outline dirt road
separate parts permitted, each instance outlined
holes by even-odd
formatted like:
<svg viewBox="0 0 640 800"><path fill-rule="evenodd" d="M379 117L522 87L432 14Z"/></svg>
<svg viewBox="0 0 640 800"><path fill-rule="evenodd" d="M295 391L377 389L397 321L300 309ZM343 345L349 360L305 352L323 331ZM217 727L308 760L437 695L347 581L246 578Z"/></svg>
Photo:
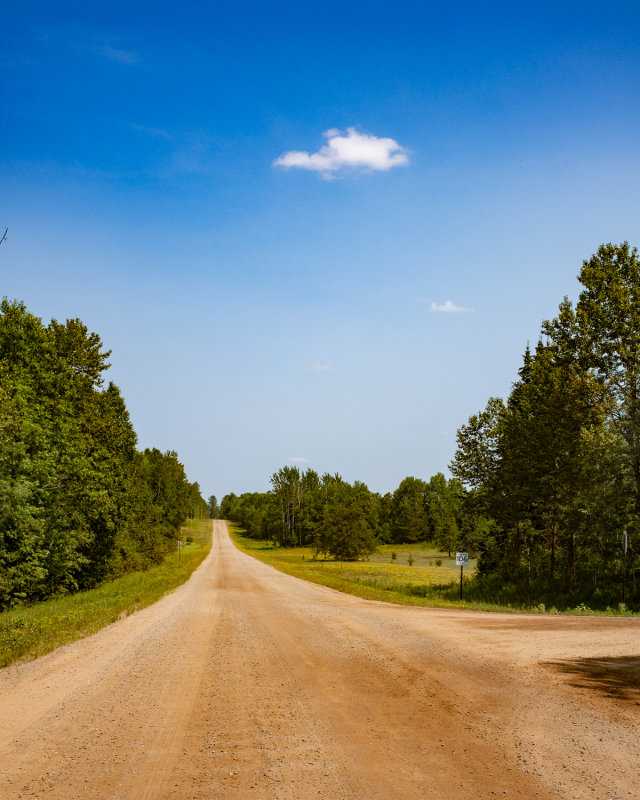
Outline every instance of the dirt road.
<svg viewBox="0 0 640 800"><path fill-rule="evenodd" d="M0 798L179 800L350 798L436 798L447 800L479 798L636 798L640 796L640 620L500 615L407 608L365 601L288 577L236 551L222 522L216 522L213 551L188 583L162 601L87 638L29 664L0 671Z"/></svg>

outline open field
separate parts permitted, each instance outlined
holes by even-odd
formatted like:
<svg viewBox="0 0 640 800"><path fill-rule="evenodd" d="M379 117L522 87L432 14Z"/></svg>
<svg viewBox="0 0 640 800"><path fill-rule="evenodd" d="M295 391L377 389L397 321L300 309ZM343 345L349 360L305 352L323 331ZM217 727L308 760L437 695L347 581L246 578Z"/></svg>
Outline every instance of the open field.
<svg viewBox="0 0 640 800"><path fill-rule="evenodd" d="M427 609L372 602L294 579L233 548L224 523L216 520L213 549L190 580L152 606L39 659L0 671L0 793L1 800L132 800L316 800L442 800L496 800L633 800L640 780L640 658L638 650L640 619L490 614L454 609Z"/></svg>
<svg viewBox="0 0 640 800"><path fill-rule="evenodd" d="M365 598L404 604L446 607L469 607L469 603L459 600L460 567L455 565L455 553L451 559L446 552L440 552L423 543L408 545L382 545L365 561L335 561L331 559L315 559L312 548L290 548L274 547L271 542L259 541L243 536L241 530L229 525L233 540L239 548L262 561L291 575ZM475 572L475 560L470 560L469 566L463 570L466 582Z"/></svg>
<svg viewBox="0 0 640 800"><path fill-rule="evenodd" d="M516 602L510 597L491 596L472 582L476 571L476 561L472 558L463 573L463 601L460 600L460 569L449 555L435 550L428 544L398 545L382 545L368 560L351 562L318 559L314 561L312 548L290 548L274 547L271 542L259 541L243 536L241 529L229 524L232 538L239 548L256 558L288 574L364 598L407 605L449 608L464 608L486 611L541 613L583 615L634 616L626 607L595 611L582 604L559 612L556 608L537 603ZM393 551L397 557L392 559Z"/></svg>
<svg viewBox="0 0 640 800"><path fill-rule="evenodd" d="M152 604L187 580L193 571L205 558L211 542L211 520L188 520L182 529L185 544L181 553L175 552L166 556L162 563L143 572L136 572L103 584L92 590L6 611L0 614L0 667L6 666L18 659L26 660L43 655L60 646L93 633L120 618Z"/></svg>

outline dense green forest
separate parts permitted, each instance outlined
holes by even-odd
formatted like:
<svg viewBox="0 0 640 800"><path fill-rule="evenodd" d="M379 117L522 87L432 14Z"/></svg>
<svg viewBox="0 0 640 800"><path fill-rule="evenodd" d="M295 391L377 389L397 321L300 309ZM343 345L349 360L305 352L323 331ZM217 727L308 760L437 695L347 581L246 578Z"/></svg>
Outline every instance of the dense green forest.
<svg viewBox="0 0 640 800"><path fill-rule="evenodd" d="M558 605L590 604L592 608L618 604L623 599L632 607L640 605L635 544L640 528L640 264L635 247L607 244L583 264L579 277L583 288L575 307L565 297L554 320L543 322L535 350L526 347L521 366L508 399L490 398L485 408L460 427L449 481L440 472L428 481L407 476L392 494L378 495L358 481L351 485L338 476L284 467L271 477L271 492L225 496L218 513L239 523L252 538L270 539L281 545L311 545L318 555L351 560L371 553L378 543L431 541L444 551L469 550L479 555L478 579L489 595L512 596L515 602L545 602Z"/></svg>
<svg viewBox="0 0 640 800"><path fill-rule="evenodd" d="M105 386L103 376L110 353L104 350L99 336L76 319L46 324L28 311L23 303L4 300L0 307L0 609L95 586L102 581L157 563L175 544L180 524L188 517L208 513L197 483L189 483L175 452L162 453L156 449L136 450L137 438L118 388L112 382Z"/></svg>
<svg viewBox="0 0 640 800"><path fill-rule="evenodd" d="M640 515L640 264L635 247L605 244L583 266L578 277L583 287L575 307L565 296L554 319L544 322L535 351L526 348L518 377L506 402L494 397L458 431L458 448L450 469L469 489L465 502L467 512L485 516L491 526L481 544L480 574L484 579L513 586L522 597L578 599L596 606L615 602L623 593L626 601L638 604L637 561L634 545L638 536Z"/></svg>
<svg viewBox="0 0 640 800"><path fill-rule="evenodd" d="M394 543L432 541L448 551L464 544L470 548L477 546L478 534L471 517L465 514L463 504L465 492L461 482L456 479L447 480L440 472L427 482L410 476L404 479L394 493L382 496L372 492L361 481L350 484L339 476L326 474L321 477L311 469L302 472L296 467L282 467L271 478L272 491L264 493L231 494L224 497L220 506L220 515L239 523L251 538L270 539L282 546L312 546L317 555L343 559L356 559L372 552L378 543Z"/></svg>

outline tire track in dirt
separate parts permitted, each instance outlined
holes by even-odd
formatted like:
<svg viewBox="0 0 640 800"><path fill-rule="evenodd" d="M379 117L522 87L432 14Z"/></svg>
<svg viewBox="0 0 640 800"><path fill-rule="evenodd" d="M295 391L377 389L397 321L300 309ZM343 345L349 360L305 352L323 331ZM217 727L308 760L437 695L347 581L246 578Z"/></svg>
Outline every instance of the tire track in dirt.
<svg viewBox="0 0 640 800"><path fill-rule="evenodd" d="M616 674L616 686L634 675L638 649L639 620L511 616L407 608L366 601L283 575L234 549L223 522L216 521L212 552L185 585L159 603L35 662L0 672L0 800L45 797L49 800L244 800L436 798L539 798L636 798L640 764L639 709L633 691L608 697L595 681L578 683L572 670L594 658L599 673L626 658Z"/></svg>

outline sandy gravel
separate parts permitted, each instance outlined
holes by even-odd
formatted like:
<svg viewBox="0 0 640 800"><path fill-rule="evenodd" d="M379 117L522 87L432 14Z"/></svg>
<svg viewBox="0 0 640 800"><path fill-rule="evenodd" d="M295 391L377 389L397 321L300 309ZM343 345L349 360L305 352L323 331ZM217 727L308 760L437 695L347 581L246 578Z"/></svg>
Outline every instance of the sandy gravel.
<svg viewBox="0 0 640 800"><path fill-rule="evenodd" d="M187 584L152 607L112 625L97 634L28 664L0 671L0 798L179 800L350 798L443 798L636 799L640 791L640 620L501 615L408 608L366 601L288 577L235 550L223 522L216 522L213 551Z"/></svg>

